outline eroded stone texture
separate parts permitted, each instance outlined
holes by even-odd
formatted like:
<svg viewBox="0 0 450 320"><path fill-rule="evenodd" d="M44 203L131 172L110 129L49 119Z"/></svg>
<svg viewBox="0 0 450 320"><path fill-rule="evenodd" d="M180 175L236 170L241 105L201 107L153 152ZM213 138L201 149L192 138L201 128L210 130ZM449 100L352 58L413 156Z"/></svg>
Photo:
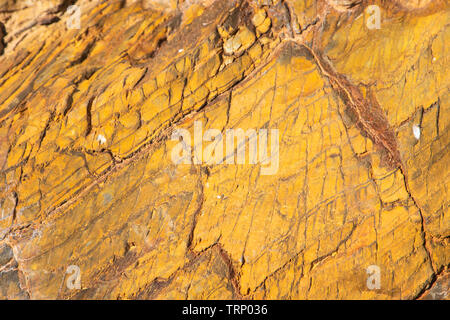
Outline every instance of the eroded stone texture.
<svg viewBox="0 0 450 320"><path fill-rule="evenodd" d="M448 289L450 219L448 215L449 153L449 128L448 25L450 8L446 2L364 1L244 1L79 1L45 1L24 5L9 1L0 2L0 17L5 27L5 51L0 57L0 264L1 298L144 299L409 299L439 296ZM183 128L193 133L195 123L202 123L204 129L280 129L279 168L274 175L261 175L261 164L175 164L172 160L172 131ZM366 6L377 4L382 12L381 29L368 29ZM376 290L368 289L366 267L377 264L381 270L381 288ZM68 29L68 5L81 7L81 29ZM80 269L81 289L72 289L66 284L71 275L65 271L72 264Z"/></svg>

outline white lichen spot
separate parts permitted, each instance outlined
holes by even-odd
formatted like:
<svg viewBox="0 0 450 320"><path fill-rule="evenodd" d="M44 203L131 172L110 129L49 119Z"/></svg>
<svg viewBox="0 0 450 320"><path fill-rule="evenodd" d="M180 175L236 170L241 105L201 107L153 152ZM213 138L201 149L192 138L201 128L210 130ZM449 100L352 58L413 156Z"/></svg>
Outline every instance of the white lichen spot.
<svg viewBox="0 0 450 320"><path fill-rule="evenodd" d="M413 125L412 130L413 130L413 134L416 139L419 140L421 135L421 130L419 126L417 125Z"/></svg>
<svg viewBox="0 0 450 320"><path fill-rule="evenodd" d="M230 38L223 44L223 48L226 55L231 55L238 50L241 46L241 42L239 38L240 37L235 36L231 38Z"/></svg>
<svg viewBox="0 0 450 320"><path fill-rule="evenodd" d="M97 138L97 140L101 145L105 144L107 140L106 139L103 135L99 134Z"/></svg>

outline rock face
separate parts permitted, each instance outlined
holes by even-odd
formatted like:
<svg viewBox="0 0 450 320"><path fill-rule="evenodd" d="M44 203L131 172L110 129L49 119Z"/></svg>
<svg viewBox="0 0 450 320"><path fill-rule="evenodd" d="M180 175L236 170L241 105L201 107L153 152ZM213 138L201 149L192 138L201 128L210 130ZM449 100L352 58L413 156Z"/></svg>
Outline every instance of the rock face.
<svg viewBox="0 0 450 320"><path fill-rule="evenodd" d="M450 7L446 1L229 0L179 1L0 1L0 55L0 299L403 299L430 298L448 299L450 222L449 213L450 110L449 75ZM232 129L239 133L258 132L258 145L251 136L225 149L226 131ZM267 133L268 162L261 155L263 133ZM188 154L180 163L174 160L175 150ZM252 163L252 145L260 152ZM244 159L236 165L241 150L246 149ZM190 133L191 138L179 138L178 132Z"/></svg>

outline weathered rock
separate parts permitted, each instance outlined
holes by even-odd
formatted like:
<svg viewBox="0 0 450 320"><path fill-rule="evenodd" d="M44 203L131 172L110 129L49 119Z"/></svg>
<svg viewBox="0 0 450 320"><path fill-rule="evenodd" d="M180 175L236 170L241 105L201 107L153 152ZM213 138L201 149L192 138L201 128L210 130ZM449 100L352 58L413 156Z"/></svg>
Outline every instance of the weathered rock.
<svg viewBox="0 0 450 320"><path fill-rule="evenodd" d="M434 297L447 298L450 230L449 207L449 81L448 24L450 8L446 2L373 1L382 10L380 30L367 27L366 1L291 0L279 1L48 1L42 11L8 1L0 7L0 16L5 26L5 49L0 61L0 298L147 299L267 298L272 299L408 299ZM173 151L178 142L170 138L177 128L193 133L200 123L205 131L279 129L279 164L273 174L262 175L264 164L230 164L229 149L198 161L198 154L192 155L193 164L174 164ZM367 268L372 265L380 267L381 287L373 291L367 285ZM75 17L66 10L73 3L81 9L80 29L73 29L69 22ZM71 270L79 270L80 288L69 284L75 274ZM207 162L216 156L226 159L222 164ZM252 141L245 141L247 151Z"/></svg>
<svg viewBox="0 0 450 320"><path fill-rule="evenodd" d="M6 34L6 30L3 24L3 23L0 22L0 55L2 55L4 51L5 44L3 38L4 38Z"/></svg>

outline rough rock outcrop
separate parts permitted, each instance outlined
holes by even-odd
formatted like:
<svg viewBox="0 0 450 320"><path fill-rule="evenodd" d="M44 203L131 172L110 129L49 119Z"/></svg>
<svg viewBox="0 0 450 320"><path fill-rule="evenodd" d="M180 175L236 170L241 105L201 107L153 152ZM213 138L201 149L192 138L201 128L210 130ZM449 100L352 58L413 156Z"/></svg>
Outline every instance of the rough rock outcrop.
<svg viewBox="0 0 450 320"><path fill-rule="evenodd" d="M177 1L48 1L0 1L0 40L0 219L0 298L31 299L397 299L448 298L449 236L450 84L449 25L450 7L446 1L231 0ZM218 163L188 159L191 164L173 163L173 150L179 142L171 139L175 130L185 129L192 134L200 122L204 131L279 129L278 169L272 174L261 174L264 163L250 164L250 154L244 164ZM375 288L368 286L368 266L379 266L380 285ZM380 10L380 25L375 28L376 11L366 10L371 4ZM79 8L79 30L73 23ZM248 152L252 141L244 141Z"/></svg>

